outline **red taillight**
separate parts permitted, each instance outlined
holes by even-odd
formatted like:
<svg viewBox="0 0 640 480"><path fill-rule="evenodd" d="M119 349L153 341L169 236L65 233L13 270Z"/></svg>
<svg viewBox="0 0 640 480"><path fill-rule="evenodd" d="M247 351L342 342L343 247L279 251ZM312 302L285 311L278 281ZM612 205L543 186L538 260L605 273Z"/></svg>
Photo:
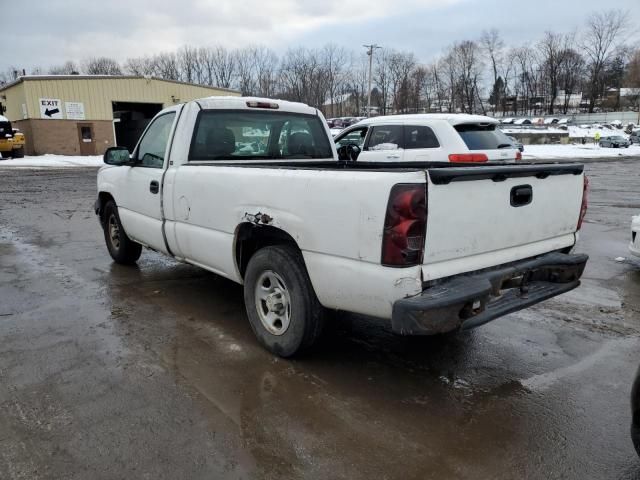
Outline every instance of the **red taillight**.
<svg viewBox="0 0 640 480"><path fill-rule="evenodd" d="M258 108L279 109L279 104L272 102L249 101L246 102L246 103L247 107L256 108Z"/></svg>
<svg viewBox="0 0 640 480"><path fill-rule="evenodd" d="M448 157L450 162L459 163L470 163L487 162L488 158L486 154L479 154L450 154Z"/></svg>
<svg viewBox="0 0 640 480"><path fill-rule="evenodd" d="M517 161L521 161L522 159L522 153L518 150L516 153L516 155L515 160Z"/></svg>
<svg viewBox="0 0 640 480"><path fill-rule="evenodd" d="M587 211L588 205L588 194L589 180L585 174L583 185L583 192L580 212L577 226L577 230L580 230L585 216Z"/></svg>
<svg viewBox="0 0 640 480"><path fill-rule="evenodd" d="M382 258L381 263L386 266L402 267L422 264L426 231L427 206L426 201L426 184L397 184L391 190L386 213L382 245Z"/></svg>

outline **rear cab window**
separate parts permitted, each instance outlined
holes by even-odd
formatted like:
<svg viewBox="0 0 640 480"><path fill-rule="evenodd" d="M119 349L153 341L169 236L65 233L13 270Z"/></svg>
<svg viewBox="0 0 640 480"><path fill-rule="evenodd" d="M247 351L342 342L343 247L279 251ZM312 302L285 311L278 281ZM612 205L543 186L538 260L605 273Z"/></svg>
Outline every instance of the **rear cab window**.
<svg viewBox="0 0 640 480"><path fill-rule="evenodd" d="M506 148L514 148L510 139L494 124L461 124L453 126L459 134L467 146L468 150L494 150Z"/></svg>
<svg viewBox="0 0 640 480"><path fill-rule="evenodd" d="M307 159L324 159L334 157L323 123L318 116L285 112L230 110L204 110L199 113L190 149L189 160L202 160L206 161L227 160Z"/></svg>

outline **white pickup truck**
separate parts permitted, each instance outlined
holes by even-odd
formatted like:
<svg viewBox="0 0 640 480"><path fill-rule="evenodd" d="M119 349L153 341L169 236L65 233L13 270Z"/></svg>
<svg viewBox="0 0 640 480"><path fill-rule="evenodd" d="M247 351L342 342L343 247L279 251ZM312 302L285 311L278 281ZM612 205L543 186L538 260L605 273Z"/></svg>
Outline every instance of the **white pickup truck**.
<svg viewBox="0 0 640 480"><path fill-rule="evenodd" d="M358 163L352 145L336 149L321 112L300 103L255 98L211 97L168 108L159 113L149 124L132 155L124 147L109 148L98 176L98 196L95 206L111 256L118 263L131 264L140 257L142 245L243 284L248 321L261 343L273 353L286 357L311 346L321 333L325 309L345 310L390 320L392 331L404 335L427 335L472 328L577 287L588 257L570 253L586 210L586 181L581 164L427 163Z"/></svg>

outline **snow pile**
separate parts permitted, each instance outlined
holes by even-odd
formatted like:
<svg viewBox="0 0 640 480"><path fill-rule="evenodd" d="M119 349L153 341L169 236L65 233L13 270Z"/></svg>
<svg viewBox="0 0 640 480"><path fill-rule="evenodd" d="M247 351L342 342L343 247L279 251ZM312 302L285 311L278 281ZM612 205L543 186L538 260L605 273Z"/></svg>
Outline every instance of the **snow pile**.
<svg viewBox="0 0 640 480"><path fill-rule="evenodd" d="M640 156L640 146L635 144L628 148L623 148L619 149L613 148L602 148L596 145L590 144L585 145L525 145L525 149L523 153L523 160L528 160L547 159L551 160L556 159L569 159L602 158L637 157Z"/></svg>
<svg viewBox="0 0 640 480"><path fill-rule="evenodd" d="M500 128L503 132L509 135L518 134L566 134L568 130L561 129L553 126L543 127L537 127L525 128Z"/></svg>
<svg viewBox="0 0 640 480"><path fill-rule="evenodd" d="M21 167L44 168L50 167L54 168L67 167L98 167L103 165L103 156L98 155L92 156L70 156L62 155L46 154L39 156L26 156L20 159L0 159L0 167Z"/></svg>
<svg viewBox="0 0 640 480"><path fill-rule="evenodd" d="M621 129L613 128L614 129L605 128L601 126L587 125L583 125L579 126L569 126L569 138L584 138L593 139L598 132L601 137L614 136L622 136L628 139L628 135Z"/></svg>

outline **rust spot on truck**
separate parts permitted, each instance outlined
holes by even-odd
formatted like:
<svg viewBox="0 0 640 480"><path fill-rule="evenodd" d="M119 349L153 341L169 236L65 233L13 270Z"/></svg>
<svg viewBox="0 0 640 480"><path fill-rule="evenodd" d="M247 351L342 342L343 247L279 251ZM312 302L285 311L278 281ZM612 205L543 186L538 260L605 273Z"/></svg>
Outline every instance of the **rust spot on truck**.
<svg viewBox="0 0 640 480"><path fill-rule="evenodd" d="M251 214L247 212L245 212L243 219L256 225L268 225L273 222L273 218L268 214L259 212L255 214Z"/></svg>

